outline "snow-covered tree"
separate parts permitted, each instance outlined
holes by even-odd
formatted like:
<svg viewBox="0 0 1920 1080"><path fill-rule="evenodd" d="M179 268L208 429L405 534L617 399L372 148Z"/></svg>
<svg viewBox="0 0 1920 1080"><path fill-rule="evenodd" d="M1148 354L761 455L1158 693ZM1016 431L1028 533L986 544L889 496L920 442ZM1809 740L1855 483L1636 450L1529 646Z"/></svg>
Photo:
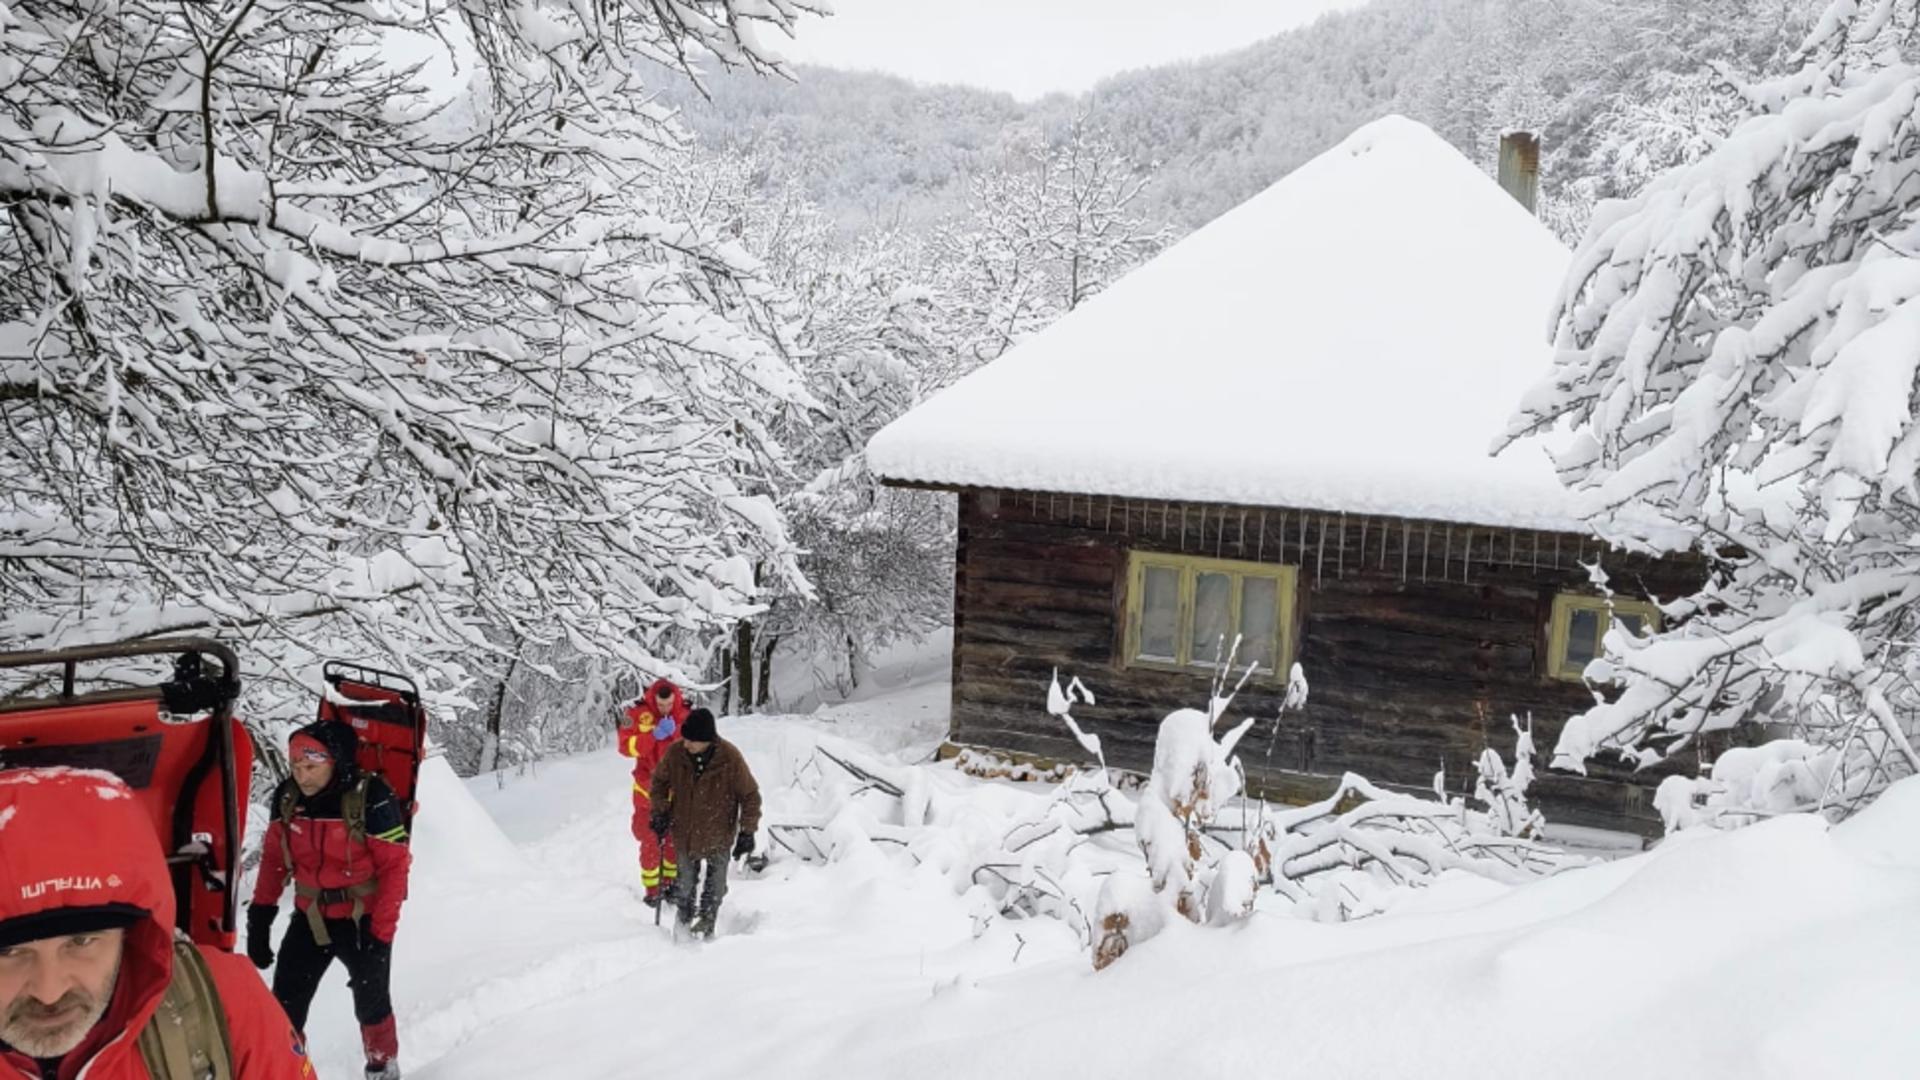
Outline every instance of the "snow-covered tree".
<svg viewBox="0 0 1920 1080"><path fill-rule="evenodd" d="M770 426L811 400L755 313L771 290L736 246L690 222L656 214L662 157L681 137L635 75L640 59L772 69L760 31L791 28L807 0L701 0L689 3L316 5L285 0L76 0L10 5L0 17L0 182L9 222L0 242L0 645L120 638L207 626L253 639L256 654L345 647L457 681L462 663L500 651L499 629L665 671L664 638L754 610L754 571L798 581L782 519L753 479L786 466ZM389 59L403 40L439 52L458 69L452 82Z"/></svg>
<svg viewBox="0 0 1920 1080"><path fill-rule="evenodd" d="M815 407L776 419L769 429L788 451L787 469L754 479L785 515L806 581L760 575L761 595L769 610L735 622L714 649L716 681L729 680L723 703L739 710L764 704L776 654L812 667L824 682L843 682L856 676L872 651L896 639L926 632L945 622L949 607L952 523L951 500L934 494L883 490L864 468L865 441L950 377L945 352L934 334L937 299L922 246L896 229L880 228L848 236L792 182L757 154L699 151L676 174L672 202L684 216L711 221L759 262L761 275L778 289L765 307L783 351L803 382Z"/></svg>
<svg viewBox="0 0 1920 1080"><path fill-rule="evenodd" d="M1006 161L971 178L966 212L943 219L929 235L930 254L942 272L942 289L950 321L943 336L955 350L960 374L997 357L1015 342L1071 310L1170 242L1171 232L1147 220L1137 204L1151 181L1153 167L1128 159L1105 132L1085 116L1075 116L1055 141L1036 140L1021 147Z"/></svg>
<svg viewBox="0 0 1920 1080"><path fill-rule="evenodd" d="M1557 760L1573 766L1600 752L1653 763L1712 732L1750 723L1821 748L1818 789L1804 803L1845 811L1920 766L1912 739L1920 720L1914 641L1920 632L1920 377L1920 183L1919 5L1909 0L1838 0L1822 16L1798 71L1746 88L1747 108L1724 141L1699 161L1662 174L1631 202L1602 208L1578 253L1560 304L1556 369L1525 399L1512 434L1572 426L1573 436L1556 460L1598 530L1619 542L1657 550L1693 546L1714 568L1700 593L1666 603L1667 629L1643 641L1616 629L1588 677L1622 687L1566 726Z"/></svg>

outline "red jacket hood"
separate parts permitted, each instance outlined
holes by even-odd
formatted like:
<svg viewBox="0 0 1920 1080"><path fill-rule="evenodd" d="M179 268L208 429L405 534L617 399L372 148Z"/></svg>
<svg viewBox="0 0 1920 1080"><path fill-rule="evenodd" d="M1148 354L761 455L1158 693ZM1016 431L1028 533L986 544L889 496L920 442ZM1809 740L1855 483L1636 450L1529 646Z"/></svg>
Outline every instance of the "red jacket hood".
<svg viewBox="0 0 1920 1080"><path fill-rule="evenodd" d="M687 707L681 689L669 679L661 678L652 683L639 698L629 704L627 712L630 719L636 719L641 711L651 711L660 689L664 687L672 691L672 704L668 714L677 718L683 715Z"/></svg>
<svg viewBox="0 0 1920 1080"><path fill-rule="evenodd" d="M162 850L151 821L127 786L111 773L56 768L0 771L0 926L64 908L127 904L147 912L147 917L129 928L113 1005L79 1053L90 1055L122 1031L137 1031L157 1007L171 975L175 901Z"/></svg>

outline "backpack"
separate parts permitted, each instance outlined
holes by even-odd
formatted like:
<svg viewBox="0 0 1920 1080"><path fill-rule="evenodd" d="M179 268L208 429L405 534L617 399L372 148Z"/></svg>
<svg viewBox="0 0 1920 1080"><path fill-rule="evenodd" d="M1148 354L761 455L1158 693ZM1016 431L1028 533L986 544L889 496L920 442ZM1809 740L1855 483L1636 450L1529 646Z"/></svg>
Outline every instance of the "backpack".
<svg viewBox="0 0 1920 1080"><path fill-rule="evenodd" d="M419 771L426 755L428 718L416 684L404 675L352 663L329 661L323 667L323 678L332 692L321 697L316 719L343 723L354 731L356 741L355 760L362 774L380 775L392 791L409 825L417 809Z"/></svg>
<svg viewBox="0 0 1920 1080"><path fill-rule="evenodd" d="M226 1015L210 971L198 948L184 936L175 936L173 973L162 1001L139 1034L136 1044L152 1080L234 1080L230 1036Z"/></svg>
<svg viewBox="0 0 1920 1080"><path fill-rule="evenodd" d="M238 861L251 776L252 743L232 708L240 693L239 664L234 651L217 641L203 638L172 638L36 652L0 653L0 670L45 669L43 678L12 694L0 693L0 768L63 766L104 770L122 778L149 816L172 869L177 927L200 943L231 952L237 936L237 892L229 886L238 876ZM172 662L171 676L157 675L145 686L109 685L85 669L111 661Z"/></svg>

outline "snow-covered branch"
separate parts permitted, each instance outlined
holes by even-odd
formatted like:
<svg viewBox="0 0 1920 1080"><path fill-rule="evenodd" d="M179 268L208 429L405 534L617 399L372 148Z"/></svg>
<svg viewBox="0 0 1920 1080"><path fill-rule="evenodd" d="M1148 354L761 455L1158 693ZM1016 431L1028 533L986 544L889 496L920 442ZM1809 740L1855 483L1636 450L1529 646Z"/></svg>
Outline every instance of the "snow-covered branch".
<svg viewBox="0 0 1920 1080"><path fill-rule="evenodd" d="M0 645L110 639L196 624L244 633L287 655L344 649L461 682L457 651L486 664L501 649L486 627L512 627L529 646L560 642L658 671L673 668L671 640L759 610L763 580L807 591L771 488L793 465L774 429L784 415L818 408L773 330L777 288L710 220L660 213L685 140L636 79L639 59L781 69L757 36L823 6L792 0L613 1L585 6L311 5L285 0L186 6L137 0L15 5L0 22L0 199L8 224L0 238L0 454ZM386 58L393 38L438 42L450 82Z"/></svg>
<svg viewBox="0 0 1920 1080"><path fill-rule="evenodd" d="M1563 764L1610 752L1648 763L1694 743L1701 734L1749 722L1826 747L1848 782L1828 787L1809 804L1844 812L1920 766L1913 744L1920 708L1913 681L1920 595L1920 435L1914 330L1920 287L1912 268L1920 246L1920 116L1914 108L1920 75L1911 55L1920 9L1908 1L1860 5L1849 0L1829 6L1797 71L1744 88L1727 137L1697 162L1661 174L1633 201L1602 208L1577 255L1560 303L1557 367L1523 402L1508 434L1573 429L1557 463L1604 536L1646 549L1696 548L1714 567L1700 594L1667 604L1668 628L1645 642L1616 631L1588 677L1624 687L1567 726L1556 753Z"/></svg>

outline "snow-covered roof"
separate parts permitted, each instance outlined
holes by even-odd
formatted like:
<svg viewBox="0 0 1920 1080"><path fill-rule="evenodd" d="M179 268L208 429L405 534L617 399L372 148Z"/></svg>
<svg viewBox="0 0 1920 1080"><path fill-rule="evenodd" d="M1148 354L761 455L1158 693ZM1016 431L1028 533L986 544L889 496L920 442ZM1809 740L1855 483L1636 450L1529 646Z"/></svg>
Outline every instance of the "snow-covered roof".
<svg viewBox="0 0 1920 1080"><path fill-rule="evenodd" d="M1583 531L1540 445L1520 443L1494 459L1487 453L1521 396L1548 368L1551 307L1570 257L1565 246L1482 171L1425 126L1396 115L1374 122L1240 206L1200 229L1008 353L927 400L870 440L867 461L887 481L1338 510L1492 525Z"/></svg>

